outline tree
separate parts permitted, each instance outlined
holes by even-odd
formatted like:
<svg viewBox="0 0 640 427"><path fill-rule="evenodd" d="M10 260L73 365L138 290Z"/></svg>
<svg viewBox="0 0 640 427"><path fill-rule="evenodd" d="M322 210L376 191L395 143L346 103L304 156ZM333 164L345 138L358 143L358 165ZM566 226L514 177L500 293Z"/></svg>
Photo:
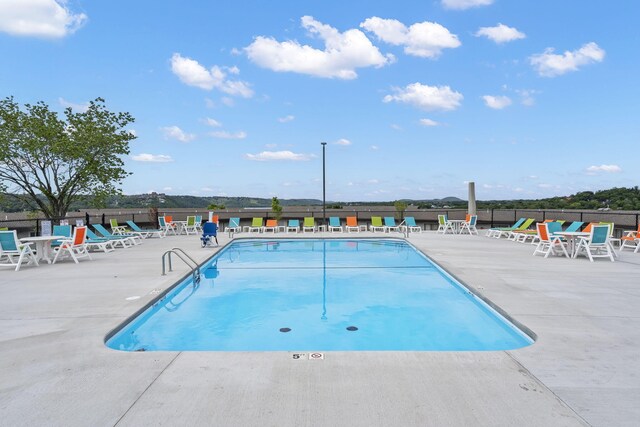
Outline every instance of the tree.
<svg viewBox="0 0 640 427"><path fill-rule="evenodd" d="M398 216L398 220L402 220L404 216L404 212L405 212L408 206L406 202L398 200L394 202L394 206L397 212Z"/></svg>
<svg viewBox="0 0 640 427"><path fill-rule="evenodd" d="M122 193L118 187L124 178L131 174L124 170L122 156L129 154L129 142L136 137L124 128L135 120L129 113L113 113L107 110L101 97L91 101L86 111L74 113L70 107L64 110L63 120L42 101L34 105L26 104L23 112L12 96L0 101L0 186L5 186L14 196L23 200L32 208L42 211L47 218L54 219L64 217L74 199L82 195L93 197L94 203L100 205L109 195Z"/></svg>
<svg viewBox="0 0 640 427"><path fill-rule="evenodd" d="M280 220L282 218L282 214L283 208L280 204L280 203L277 197L273 197L272 199L271 208L272 206L273 215L276 220Z"/></svg>

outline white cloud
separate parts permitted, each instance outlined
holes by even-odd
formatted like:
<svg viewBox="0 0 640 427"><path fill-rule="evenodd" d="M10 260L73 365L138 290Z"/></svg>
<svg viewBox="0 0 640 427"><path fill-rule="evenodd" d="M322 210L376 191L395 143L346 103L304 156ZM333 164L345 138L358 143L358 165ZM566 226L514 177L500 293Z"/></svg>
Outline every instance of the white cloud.
<svg viewBox="0 0 640 427"><path fill-rule="evenodd" d="M420 57L433 58L438 57L444 48L458 48L461 44L456 35L449 32L447 28L437 23L427 21L414 24L407 28L404 24L399 21L392 19L384 19L377 17L372 17L365 20L360 26L366 30L372 32L381 40L394 45L402 45L406 54Z"/></svg>
<svg viewBox="0 0 640 427"><path fill-rule="evenodd" d="M185 132L177 126L170 126L168 127L162 127L161 129L163 132L166 139L175 139L182 142L188 142L194 140L196 137L196 135Z"/></svg>
<svg viewBox="0 0 640 427"><path fill-rule="evenodd" d="M395 130L398 131L404 130L403 129L400 125L396 124L391 124L390 127Z"/></svg>
<svg viewBox="0 0 640 427"><path fill-rule="evenodd" d="M379 180L377 179L370 179L366 182L369 184L378 184L379 182Z"/></svg>
<svg viewBox="0 0 640 427"><path fill-rule="evenodd" d="M521 97L521 101L522 105L529 106L533 106L535 103L535 98L532 96L539 92L535 90L516 90L516 91Z"/></svg>
<svg viewBox="0 0 640 427"><path fill-rule="evenodd" d="M617 165L607 165L603 164L598 166L594 165L587 168L587 173L590 174L596 174L601 172L610 173L618 173L622 171L621 167Z"/></svg>
<svg viewBox="0 0 640 427"><path fill-rule="evenodd" d="M324 42L324 49L320 50L307 45L302 45L293 40L279 42L273 38L269 37L258 36L245 50L249 59L261 67L280 72L293 72L328 78L353 79L357 77L356 68L371 67L381 67L393 61L393 57L389 55L384 56L359 29L351 29L341 33L337 29L321 23L310 16L303 16L300 23L312 35L316 36Z"/></svg>
<svg viewBox="0 0 640 427"><path fill-rule="evenodd" d="M442 110L453 110L459 107L460 103L464 96L458 92L453 91L449 86L430 86L419 83L414 83L402 88L394 88L395 95L387 95L383 98L383 102L388 102L395 101L409 104L427 111Z"/></svg>
<svg viewBox="0 0 640 427"><path fill-rule="evenodd" d="M496 96L486 95L481 97L485 100L486 106L493 109L502 109L512 104L512 102L510 98L506 96Z"/></svg>
<svg viewBox="0 0 640 427"><path fill-rule="evenodd" d="M375 151L379 150L379 147L376 145L371 145L370 148L371 150Z"/></svg>
<svg viewBox="0 0 640 427"><path fill-rule="evenodd" d="M229 107L231 107L235 105L233 98L227 97L222 97L221 100L221 102L225 105Z"/></svg>
<svg viewBox="0 0 640 427"><path fill-rule="evenodd" d="M425 118L419 120L419 123L424 126L431 127L432 127L440 125L440 123L431 119Z"/></svg>
<svg viewBox="0 0 640 427"><path fill-rule="evenodd" d="M526 35L515 28L506 26L500 22L497 26L493 27L482 27L476 32L475 37L485 36L496 43L500 44L511 41L520 39L524 39Z"/></svg>
<svg viewBox="0 0 640 427"><path fill-rule="evenodd" d="M537 71L540 76L547 77L553 77L561 75L571 71L577 71L579 67L597 62L602 62L605 56L605 51L594 42L591 42L583 45L580 49L572 51L566 51L561 55L553 53L555 49L551 48L546 49L544 53L532 55L529 59L531 64Z"/></svg>
<svg viewBox="0 0 640 427"><path fill-rule="evenodd" d="M171 59L171 68L173 73L185 84L207 90L217 89L229 95L250 98L254 95L249 83L238 80L231 80L227 79L227 73L220 67L214 65L208 70L196 61L187 57L183 57L178 53L174 53ZM237 67L231 70L237 71Z"/></svg>
<svg viewBox="0 0 640 427"><path fill-rule="evenodd" d="M291 115L287 115L287 116L279 118L278 117L278 122L282 123L286 123L294 120L295 118L295 116Z"/></svg>
<svg viewBox="0 0 640 427"><path fill-rule="evenodd" d="M449 9L459 10L463 10L471 8L476 7L491 5L494 0L441 0L442 5L446 8Z"/></svg>
<svg viewBox="0 0 640 427"><path fill-rule="evenodd" d="M350 140L343 138L338 140L334 143L337 145L346 146L352 145L352 143Z"/></svg>
<svg viewBox="0 0 640 427"><path fill-rule="evenodd" d="M141 153L139 154L131 156L132 160L140 162L149 162L160 163L173 162L171 156L161 154L157 155L145 153Z"/></svg>
<svg viewBox="0 0 640 427"><path fill-rule="evenodd" d="M243 139L247 136L246 132L242 131L237 132L233 133L226 131L214 131L216 132L212 132L208 135L215 137L215 138L226 139Z"/></svg>
<svg viewBox="0 0 640 427"><path fill-rule="evenodd" d="M307 161L317 156L310 154L306 154L296 153L286 150L284 151L265 151L255 154L245 154L245 158L255 161L278 161L282 160L295 161Z"/></svg>
<svg viewBox="0 0 640 427"><path fill-rule="evenodd" d="M205 118L204 121L208 126L215 127L220 127L223 125L220 122L212 118Z"/></svg>
<svg viewBox="0 0 640 427"><path fill-rule="evenodd" d="M58 100L59 104L64 108L69 108L69 107L76 112L85 112L87 111L89 107L89 103L88 102L82 103L75 103L68 101L61 97L59 97Z"/></svg>
<svg viewBox="0 0 640 427"><path fill-rule="evenodd" d="M30 36L48 38L61 38L73 33L85 24L88 16L82 13L74 13L66 6L66 0L1 0L0 5L0 31L16 36Z"/></svg>

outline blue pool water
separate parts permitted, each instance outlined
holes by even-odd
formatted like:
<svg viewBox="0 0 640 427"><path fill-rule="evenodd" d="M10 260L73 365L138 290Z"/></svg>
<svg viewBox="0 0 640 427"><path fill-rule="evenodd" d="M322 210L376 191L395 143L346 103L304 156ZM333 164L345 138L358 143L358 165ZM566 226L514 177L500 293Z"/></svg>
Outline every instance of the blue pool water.
<svg viewBox="0 0 640 427"><path fill-rule="evenodd" d="M403 351L448 350L502 350L519 348L531 344L532 340L405 241L388 239L368 240L353 239L325 240L256 240L235 241L201 267L202 281L196 286L188 278L106 341L110 348L128 351L178 350L267 351L395 350Z"/></svg>

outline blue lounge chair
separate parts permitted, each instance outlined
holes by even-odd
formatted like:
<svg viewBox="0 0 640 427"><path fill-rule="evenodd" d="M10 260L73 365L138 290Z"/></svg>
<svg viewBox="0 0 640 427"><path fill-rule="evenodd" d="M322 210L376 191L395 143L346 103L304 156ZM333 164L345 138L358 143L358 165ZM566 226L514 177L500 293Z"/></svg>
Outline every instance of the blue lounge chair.
<svg viewBox="0 0 640 427"><path fill-rule="evenodd" d="M217 224L213 222L206 222L203 227L203 233L201 237L201 242L203 248L210 245L215 241L216 245L218 245L217 234Z"/></svg>
<svg viewBox="0 0 640 427"><path fill-rule="evenodd" d="M300 231L300 221L297 219L290 219L286 228L286 232L293 231L297 233Z"/></svg>
<svg viewBox="0 0 640 427"><path fill-rule="evenodd" d="M394 217L384 217L384 222L383 231L385 232L389 232L394 231L398 232L400 231L398 226L396 225Z"/></svg>
<svg viewBox="0 0 640 427"><path fill-rule="evenodd" d="M126 236L101 237L94 233L91 229L87 228L87 238L95 242L101 241L105 241L112 242L112 247L115 248L118 244L125 248L129 247L134 245L134 243L130 237Z"/></svg>
<svg viewBox="0 0 640 427"><path fill-rule="evenodd" d="M401 229L404 227L408 227L410 232L418 232L418 233L422 232L422 228L416 224L415 219L414 217L405 217L404 220L405 225L401 227Z"/></svg>
<svg viewBox="0 0 640 427"><path fill-rule="evenodd" d="M328 231L333 232L333 231L337 231L342 232L343 230L340 222L340 218L338 217L330 217L329 220Z"/></svg>
<svg viewBox="0 0 640 427"><path fill-rule="evenodd" d="M160 238L164 238L166 234L165 231L157 229L143 229L138 226L134 221L128 220L126 222L133 231L133 232L138 233L144 237L144 238L151 237L155 236Z"/></svg>
<svg viewBox="0 0 640 427"><path fill-rule="evenodd" d="M142 238L138 236L130 235L120 235L116 236L110 233L105 227L100 224L93 224L94 229L106 238L112 238L123 237L127 239L127 241L137 245L142 243Z"/></svg>

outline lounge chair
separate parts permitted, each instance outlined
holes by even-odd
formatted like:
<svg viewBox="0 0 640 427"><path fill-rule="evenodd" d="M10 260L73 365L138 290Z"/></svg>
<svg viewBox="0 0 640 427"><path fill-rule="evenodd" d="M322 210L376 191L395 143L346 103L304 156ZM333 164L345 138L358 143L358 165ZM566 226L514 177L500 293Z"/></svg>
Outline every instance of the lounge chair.
<svg viewBox="0 0 640 427"><path fill-rule="evenodd" d="M400 231L398 224L397 226L394 217L384 217L384 222L383 231L385 232L389 232L393 231L398 232Z"/></svg>
<svg viewBox="0 0 640 427"><path fill-rule="evenodd" d="M534 257L537 254L543 254L546 259L550 254L557 255L561 254L555 251L559 248L562 250L562 254L568 258L567 245L559 236L554 236L549 229L549 223L537 223L536 227L538 235L538 242L536 248L533 253Z"/></svg>
<svg viewBox="0 0 640 427"><path fill-rule="evenodd" d="M343 232L343 229L341 225L340 218L338 217L330 217L329 220L328 231L331 232L335 231L342 232Z"/></svg>
<svg viewBox="0 0 640 427"><path fill-rule="evenodd" d="M345 228L348 233L353 231L358 232L361 230L360 226L358 225L358 221L356 216L350 216L346 217L346 223Z"/></svg>
<svg viewBox="0 0 640 427"><path fill-rule="evenodd" d="M134 245L133 238L129 236L123 236L101 237L97 235L89 228L87 228L87 235L88 239L95 241L112 241L112 247L115 248L118 244L124 248L127 248Z"/></svg>
<svg viewBox="0 0 640 427"><path fill-rule="evenodd" d="M405 229L407 226L409 230L411 232L416 232L420 233L422 232L422 228L416 224L415 219L414 217L405 217L404 220L405 225L400 227L402 228L400 229Z"/></svg>
<svg viewBox="0 0 640 427"><path fill-rule="evenodd" d="M138 226L134 221L125 221L133 231L133 232L138 233L145 236L144 238L156 236L160 238L164 238L166 236L165 231L158 229L143 229Z"/></svg>
<svg viewBox="0 0 640 427"><path fill-rule="evenodd" d="M369 231L373 232L380 231L384 232L385 230L384 226L382 222L382 217L378 216L372 216L371 219L371 223L369 227Z"/></svg>
<svg viewBox="0 0 640 427"><path fill-rule="evenodd" d="M578 221L574 221L563 231L570 232L575 232L579 231L582 226L584 223L585 222Z"/></svg>
<svg viewBox="0 0 640 427"><path fill-rule="evenodd" d="M137 245L142 243L142 238L138 236L132 235L120 235L116 236L110 233L105 227L100 224L93 224L94 229L101 234L104 238L125 238L133 244Z"/></svg>
<svg viewBox="0 0 640 427"><path fill-rule="evenodd" d="M4 230L0 232L0 267L10 266L15 267L15 271L19 271L24 261L26 261L28 266L34 264L39 267L39 264L37 258L31 247L32 242L24 243L19 241L16 230ZM4 262L4 258L6 258L6 262Z"/></svg>
<svg viewBox="0 0 640 427"><path fill-rule="evenodd" d="M461 235L465 230L470 234L474 234L478 235L478 232L476 226L477 219L477 215L469 215L467 220L461 224L460 233Z"/></svg>
<svg viewBox="0 0 640 427"><path fill-rule="evenodd" d="M277 229L278 225L278 221L275 219L269 219L266 221L266 225L262 227L262 231L263 233L269 231L273 232L275 233Z"/></svg>
<svg viewBox="0 0 640 427"><path fill-rule="evenodd" d="M251 226L248 227L248 232L258 232L262 231L263 225L263 218L259 217L260 218L254 218L253 217Z"/></svg>
<svg viewBox="0 0 640 427"><path fill-rule="evenodd" d="M201 215L196 215L195 218L195 227L198 233L203 231L202 224L202 220L203 216ZM214 221L218 226L218 219L217 215L215 216L214 217Z"/></svg>
<svg viewBox="0 0 640 427"><path fill-rule="evenodd" d="M54 250L57 251L52 263L55 264L61 255L65 254L70 256L77 265L79 263L78 259L86 257L91 259L86 242L86 234L87 226L82 226L78 227L75 227L71 240L64 240L60 246Z"/></svg>
<svg viewBox="0 0 640 427"><path fill-rule="evenodd" d="M506 235L511 231L516 229L522 225L527 218L522 217L511 226L509 227L496 227L488 229L486 235L488 237L500 238L503 234Z"/></svg>
<svg viewBox="0 0 640 427"><path fill-rule="evenodd" d="M237 233L241 232L242 231L242 227L240 225L240 218L238 217L233 217L235 218L230 218L229 221L226 231L230 233L232 232Z"/></svg>
<svg viewBox="0 0 640 427"><path fill-rule="evenodd" d="M160 230L164 231L165 236L170 232L171 232L175 235L177 235L177 225L171 222L167 222L165 217L163 216L159 216L158 219Z"/></svg>
<svg viewBox="0 0 640 427"><path fill-rule="evenodd" d="M286 227L286 232L292 231L298 233L300 230L300 223L298 219L290 219Z"/></svg>
<svg viewBox="0 0 640 427"><path fill-rule="evenodd" d="M305 217L303 220L303 233L309 231L316 233L317 229L314 217Z"/></svg>
<svg viewBox="0 0 640 427"><path fill-rule="evenodd" d="M217 224L214 222L206 222L203 227L203 233L201 237L202 246L203 248L210 245L215 241L216 245L218 245L217 234Z"/></svg>
<svg viewBox="0 0 640 427"><path fill-rule="evenodd" d="M506 234L508 239L511 240L517 240L519 234L518 233L529 229L530 226L535 222L535 218L527 218L521 225L515 229L511 230L507 232L502 231L498 237L498 238L504 234Z"/></svg>

